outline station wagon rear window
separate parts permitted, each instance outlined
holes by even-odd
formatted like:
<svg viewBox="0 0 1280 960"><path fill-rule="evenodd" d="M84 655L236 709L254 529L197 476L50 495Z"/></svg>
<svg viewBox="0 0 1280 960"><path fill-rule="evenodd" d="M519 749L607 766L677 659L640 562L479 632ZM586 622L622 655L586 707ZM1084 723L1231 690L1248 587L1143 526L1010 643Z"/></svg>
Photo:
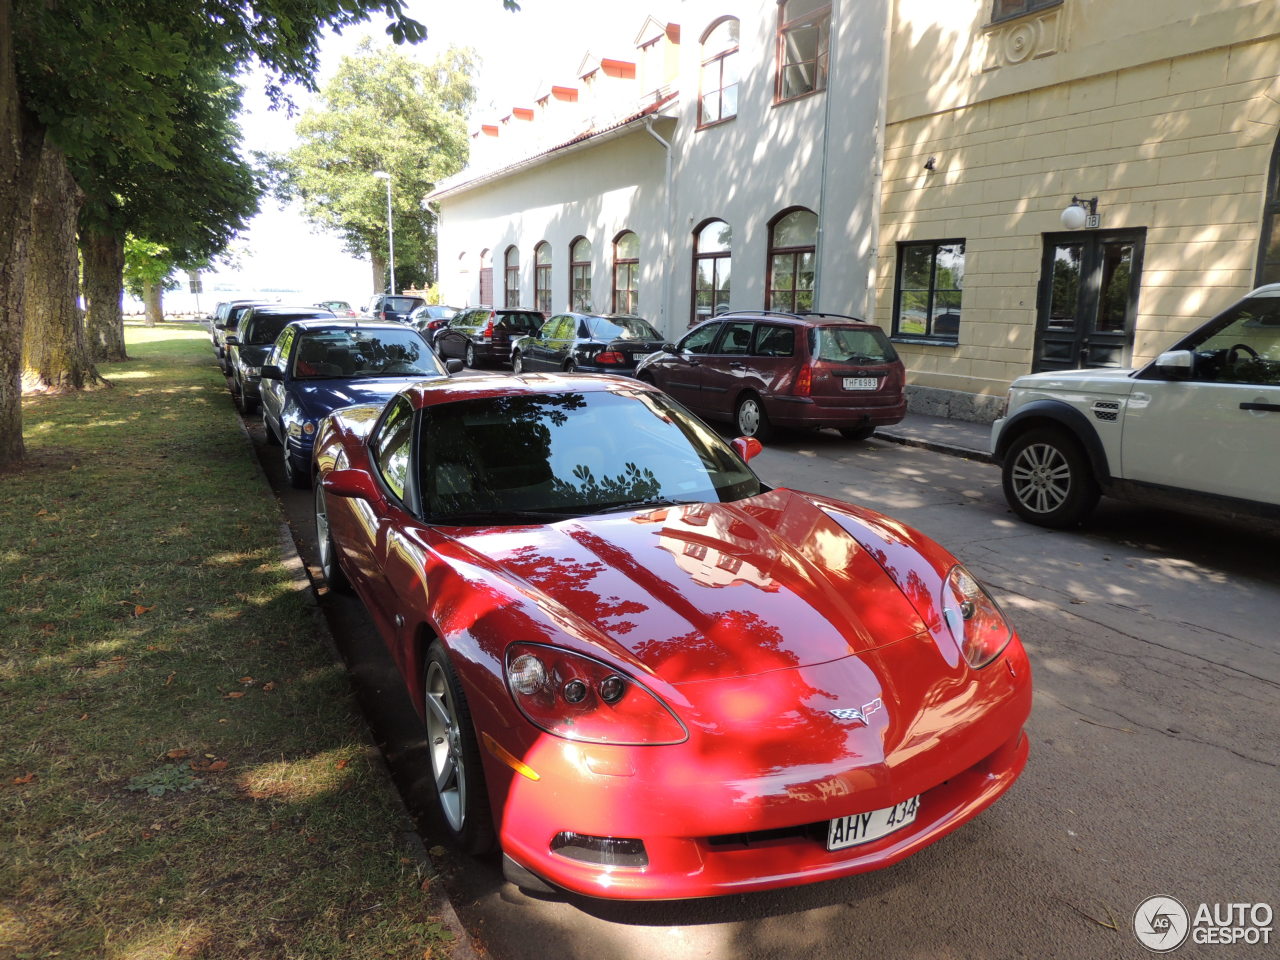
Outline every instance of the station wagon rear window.
<svg viewBox="0 0 1280 960"><path fill-rule="evenodd" d="M877 327L824 326L811 329L811 352L818 360L842 363L890 363L897 360L896 351L883 332Z"/></svg>

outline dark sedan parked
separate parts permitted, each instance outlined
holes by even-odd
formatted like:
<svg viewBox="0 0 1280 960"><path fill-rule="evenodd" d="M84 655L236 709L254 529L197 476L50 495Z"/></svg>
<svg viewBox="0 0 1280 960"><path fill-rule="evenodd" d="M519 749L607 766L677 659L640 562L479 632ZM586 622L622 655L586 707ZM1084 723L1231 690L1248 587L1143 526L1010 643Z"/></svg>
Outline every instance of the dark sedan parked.
<svg viewBox="0 0 1280 960"><path fill-rule="evenodd" d="M235 334L239 320L250 306L268 302L262 300L243 299L219 303L213 319L211 335L217 360L224 374L229 376L231 372L225 344L226 336Z"/></svg>
<svg viewBox="0 0 1280 960"><path fill-rule="evenodd" d="M523 337L513 346L512 365L516 373L534 370L580 371L632 374L639 359L663 348L663 337L647 320L631 315L599 315L567 313L550 317L536 335Z"/></svg>
<svg viewBox="0 0 1280 960"><path fill-rule="evenodd" d="M505 364L511 360L512 344L523 336L536 332L543 324L543 315L536 310L508 309L494 309L485 307L462 310L435 333L433 344L440 356L462 359L467 367L474 368L484 364Z"/></svg>
<svg viewBox="0 0 1280 960"><path fill-rule="evenodd" d="M258 408L260 400L260 380L261 368L281 331L292 321L307 319L332 319L333 315L328 308L300 306L294 307L272 304L251 305L240 320L235 334L229 335L225 339L231 378L230 390L237 409L246 414L251 413Z"/></svg>
<svg viewBox="0 0 1280 960"><path fill-rule="evenodd" d="M676 344L663 344L662 352L645 359L635 370L640 379L654 384L706 419L733 421L739 434L766 440L774 426L802 428L836 427L846 439L864 440L879 426L901 422L906 412L904 365L880 327L837 314L792 314L763 311L728 313L696 326Z"/></svg>
<svg viewBox="0 0 1280 960"><path fill-rule="evenodd" d="M332 319L296 321L283 328L261 370L262 419L268 443L282 446L286 477L293 486L304 488L310 485L312 445L317 423L335 409L356 404L381 403L411 384L427 378L445 377L460 366L456 361L446 367L417 332L399 323L356 322Z"/></svg>

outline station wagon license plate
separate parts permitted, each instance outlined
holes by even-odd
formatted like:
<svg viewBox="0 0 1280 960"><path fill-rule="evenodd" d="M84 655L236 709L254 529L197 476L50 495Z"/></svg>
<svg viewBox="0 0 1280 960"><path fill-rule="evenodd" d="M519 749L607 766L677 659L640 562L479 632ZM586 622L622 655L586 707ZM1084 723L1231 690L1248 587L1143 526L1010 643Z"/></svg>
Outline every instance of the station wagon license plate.
<svg viewBox="0 0 1280 960"><path fill-rule="evenodd" d="M878 388L879 382L878 378L872 377L859 377L853 378L847 377L843 379L843 387L847 390L874 390Z"/></svg>
<svg viewBox="0 0 1280 960"><path fill-rule="evenodd" d="M835 818L829 821L827 849L833 851L878 840L914 822L919 808L919 795L887 808Z"/></svg>

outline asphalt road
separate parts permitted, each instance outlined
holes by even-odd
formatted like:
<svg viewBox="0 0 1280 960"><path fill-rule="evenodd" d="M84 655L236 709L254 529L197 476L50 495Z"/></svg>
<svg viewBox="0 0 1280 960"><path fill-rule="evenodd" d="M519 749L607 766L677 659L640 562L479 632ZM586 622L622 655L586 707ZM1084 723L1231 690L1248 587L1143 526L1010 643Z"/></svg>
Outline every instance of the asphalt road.
<svg viewBox="0 0 1280 960"><path fill-rule="evenodd" d="M1230 523L1104 501L1087 531L1048 532L1021 523L1005 508L994 466L875 440L853 445L832 434L791 437L773 445L752 463L765 482L834 495L889 513L944 543L987 583L1017 627L1033 661L1036 697L1029 728L1032 752L1027 771L1009 794L975 821L900 865L875 873L785 891L691 902L632 904L527 895L503 881L498 861L457 857L437 847L422 730L358 601L340 596L320 598L374 730L476 947L498 960L618 960L634 958L871 958L1149 957L1130 931L1134 910L1150 895L1169 894L1186 904L1267 902L1280 912L1280 564L1280 538ZM284 487L278 448L266 447L256 416L246 422L312 574L315 556L311 494ZM1271 946L1185 944L1173 956L1222 958L1280 956L1273 934Z"/></svg>

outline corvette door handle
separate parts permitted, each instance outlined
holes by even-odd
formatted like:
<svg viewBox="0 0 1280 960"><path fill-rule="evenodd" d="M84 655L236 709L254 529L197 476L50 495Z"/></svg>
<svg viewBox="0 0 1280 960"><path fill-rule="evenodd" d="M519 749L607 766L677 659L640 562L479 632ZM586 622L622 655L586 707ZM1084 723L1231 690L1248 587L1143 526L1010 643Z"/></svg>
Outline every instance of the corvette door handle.
<svg viewBox="0 0 1280 960"><path fill-rule="evenodd" d="M1238 407L1243 410L1257 411L1280 412L1280 404L1275 404L1255 402L1242 402Z"/></svg>

